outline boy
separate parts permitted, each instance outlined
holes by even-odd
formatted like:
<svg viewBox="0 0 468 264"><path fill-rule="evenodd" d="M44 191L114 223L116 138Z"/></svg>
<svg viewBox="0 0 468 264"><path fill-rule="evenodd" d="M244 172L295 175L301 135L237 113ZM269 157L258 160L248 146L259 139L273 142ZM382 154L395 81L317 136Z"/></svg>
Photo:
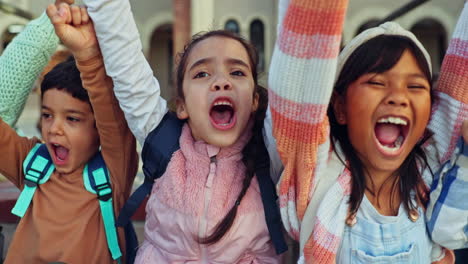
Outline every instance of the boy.
<svg viewBox="0 0 468 264"><path fill-rule="evenodd" d="M58 46L58 39L55 34L53 26L45 13L39 17L29 22L21 33L9 44L0 57L0 117L8 124L12 127L15 127L17 121L24 107L25 103L38 75L48 63L49 59ZM58 5L63 2L73 4L74 0L56 0L54 4ZM0 182L6 180L1 174L0 176Z"/></svg>
<svg viewBox="0 0 468 264"><path fill-rule="evenodd" d="M30 204L20 222L7 254L5 263L46 263L53 262L76 263L114 263L109 251L99 201L96 195L85 190L83 172L85 166L101 148L101 154L109 171L112 190L113 212L117 214L129 194L133 180L137 170L137 158L135 140L128 128L123 115L113 94L111 80L107 77L92 26L85 10L62 4L59 12L53 4L48 7L48 13L62 42L71 50L76 60L76 65L73 61L60 64L45 76L41 88L42 118L42 136L55 168L48 181L38 186ZM0 172L21 189L25 188L23 162L30 151L40 141L36 138L31 139L20 137L4 122L0 120L0 144L2 148L0 155ZM125 243L123 230L118 229L119 245L124 254Z"/></svg>

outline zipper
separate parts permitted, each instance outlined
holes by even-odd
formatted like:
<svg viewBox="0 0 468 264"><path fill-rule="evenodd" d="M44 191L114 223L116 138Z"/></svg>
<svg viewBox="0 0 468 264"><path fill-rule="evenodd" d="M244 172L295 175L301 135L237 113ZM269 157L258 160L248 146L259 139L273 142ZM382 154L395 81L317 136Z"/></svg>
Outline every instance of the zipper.
<svg viewBox="0 0 468 264"><path fill-rule="evenodd" d="M212 193L212 188L211 190L216 169L216 155L210 157L210 168L209 173L207 179L205 183L204 202L204 207L202 216L200 220L198 236L201 238L206 237L207 233L207 222L208 206L211 199ZM210 264L207 258L206 245L200 244L201 260L205 263Z"/></svg>

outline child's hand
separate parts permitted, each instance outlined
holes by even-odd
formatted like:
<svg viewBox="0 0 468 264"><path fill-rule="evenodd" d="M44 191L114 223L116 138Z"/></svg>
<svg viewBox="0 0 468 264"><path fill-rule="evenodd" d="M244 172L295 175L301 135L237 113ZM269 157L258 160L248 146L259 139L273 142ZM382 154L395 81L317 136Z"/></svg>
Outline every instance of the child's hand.
<svg viewBox="0 0 468 264"><path fill-rule="evenodd" d="M466 144L468 144L468 120L465 120L462 125L462 135Z"/></svg>
<svg viewBox="0 0 468 264"><path fill-rule="evenodd" d="M47 9L47 13L55 29L57 35L65 46L69 48L77 60L86 60L96 56L101 53L100 52L93 25L87 12L86 8L64 3L67 0L62 0L58 8L55 4L50 4ZM68 0L68 2L73 2L72 0Z"/></svg>

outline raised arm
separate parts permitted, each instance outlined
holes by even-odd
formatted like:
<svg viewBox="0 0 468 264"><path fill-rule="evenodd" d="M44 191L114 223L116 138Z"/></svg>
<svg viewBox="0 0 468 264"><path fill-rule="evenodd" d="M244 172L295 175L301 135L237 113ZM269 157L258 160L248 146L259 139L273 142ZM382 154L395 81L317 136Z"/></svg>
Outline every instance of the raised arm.
<svg viewBox="0 0 468 264"><path fill-rule="evenodd" d="M45 13L38 18L29 22L23 31L9 44L0 58L0 115L6 123L11 126L15 125L23 109L28 96L36 79L48 62L58 45L58 39L54 33L54 29Z"/></svg>
<svg viewBox="0 0 468 264"><path fill-rule="evenodd" d="M137 28L131 10L129 0L114 0L110 1L100 0L83 0L94 23L100 47L102 52L107 73L112 79L114 83L114 91L124 113L130 128L139 142L143 145L145 138L159 123L164 115L167 111L167 104L165 100L160 97L160 86L142 52L142 46Z"/></svg>
<svg viewBox="0 0 468 264"><path fill-rule="evenodd" d="M430 127L434 133L439 163L443 163L442 167L436 174L432 184L429 203L426 212L428 223L428 229L434 241L450 249L468 248L468 209L466 200L468 194L468 75L465 71L468 67L468 2L465 2L465 6L461 14L442 66L441 75L437 92L437 103Z"/></svg>
<svg viewBox="0 0 468 264"><path fill-rule="evenodd" d="M435 151L438 153L438 161L440 164L444 163L453 155L457 142L461 135L462 122L468 119L468 17L468 3L465 1L465 6L461 14L448 48L441 68L440 77L436 91L436 103L433 109L435 109L430 121L429 128L434 134L435 146L436 150L429 146L427 151Z"/></svg>
<svg viewBox="0 0 468 264"><path fill-rule="evenodd" d="M58 11L55 5L49 5L47 12L51 19L57 34L64 44L68 47L75 57L78 69L80 70L83 87L87 90L93 110L101 146L101 152L108 167L113 185L114 196L119 197L121 206L131 190L132 183L137 171L138 158L135 139L128 127L123 114L114 95L112 80L107 76L92 23L89 19L85 8L63 4Z"/></svg>
<svg viewBox="0 0 468 264"><path fill-rule="evenodd" d="M333 87L345 13L347 6L347 0L322 1L318 0L302 1L298 0L290 0L288 6L281 0L279 4L280 22L279 30L269 73L269 95L270 105L273 122L273 134L277 141L278 151L285 168L278 185L282 218L286 228L291 235L298 240L299 228L299 223L311 198L319 168L325 164L329 155L329 126L328 119L326 114ZM280 10L287 6L286 11Z"/></svg>

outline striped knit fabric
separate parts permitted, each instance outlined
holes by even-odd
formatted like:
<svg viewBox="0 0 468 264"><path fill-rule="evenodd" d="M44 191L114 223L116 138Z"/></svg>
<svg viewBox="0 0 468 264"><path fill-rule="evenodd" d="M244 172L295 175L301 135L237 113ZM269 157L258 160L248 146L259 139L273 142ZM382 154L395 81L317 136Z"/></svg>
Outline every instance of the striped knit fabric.
<svg viewBox="0 0 468 264"><path fill-rule="evenodd" d="M443 62L437 95L439 99L437 110L433 116L429 127L434 131L447 131L446 134L440 133L436 134L438 150L444 150L439 157L439 162L444 163L452 154L457 142L456 135L461 135L462 120L468 120L468 4L466 4L455 30L454 35ZM464 162L465 167L456 165L453 157L446 165L442 171L449 170L461 172L458 176L454 173L449 172L445 179L440 178L438 185L434 184L430 199L438 202L429 204L426 214L430 220L428 226L433 239L451 248L460 248L468 246L468 240L454 241L452 237L457 237L456 231L466 231L461 237L468 237L467 222L453 223L449 226L437 226L439 222L448 222L454 219L467 219L468 213L466 203L468 180L468 176L466 164L468 164L468 150L465 142L464 157L460 155L457 159L458 164ZM458 149L463 148L462 140L459 138ZM461 230L457 228L457 224L461 224ZM437 180L442 175L436 175ZM460 204L456 201L466 201ZM452 233L451 228L456 230ZM453 137L448 137L451 133ZM443 181L445 185L441 186Z"/></svg>
<svg viewBox="0 0 468 264"><path fill-rule="evenodd" d="M454 34L448 48L441 68L440 77L436 93L436 103L429 127L435 134L436 148L439 154L439 162L444 163L451 157L461 134L461 128L463 120L468 120L468 21L468 5L466 2L463 10L455 29Z"/></svg>
<svg viewBox="0 0 468 264"><path fill-rule="evenodd" d="M275 48L270 70L269 81L271 109L274 126L274 135L277 139L278 149L285 168L279 184L280 207L286 229L296 240L299 236L299 222L302 218L311 196L314 184L313 177L320 164L325 164L329 149L329 126L326 114L334 79L345 12L348 0L319 1L315 0L292 0L287 11L284 16Z"/></svg>
<svg viewBox="0 0 468 264"><path fill-rule="evenodd" d="M327 167L330 156L329 124L326 114L332 91L345 12L349 1L343 0L320 1L316 0L291 0L278 31L278 37L273 56L269 75L270 101L275 136L279 153L285 167L278 186L282 219L286 229L293 238L299 239L301 222L316 188L317 178L326 177ZM465 8L443 66L436 103L429 128L435 133L435 144L428 146L428 150L439 154L439 164L448 159L454 151L457 139L460 135L461 120L467 119L467 76L464 72L468 65L467 46L466 42L468 34L467 30L468 16ZM347 202L350 191L351 176L348 170L343 170L337 181L329 190L318 210L312 235L308 238L301 253L303 261L307 263L334 263L336 254L340 244L348 208Z"/></svg>

